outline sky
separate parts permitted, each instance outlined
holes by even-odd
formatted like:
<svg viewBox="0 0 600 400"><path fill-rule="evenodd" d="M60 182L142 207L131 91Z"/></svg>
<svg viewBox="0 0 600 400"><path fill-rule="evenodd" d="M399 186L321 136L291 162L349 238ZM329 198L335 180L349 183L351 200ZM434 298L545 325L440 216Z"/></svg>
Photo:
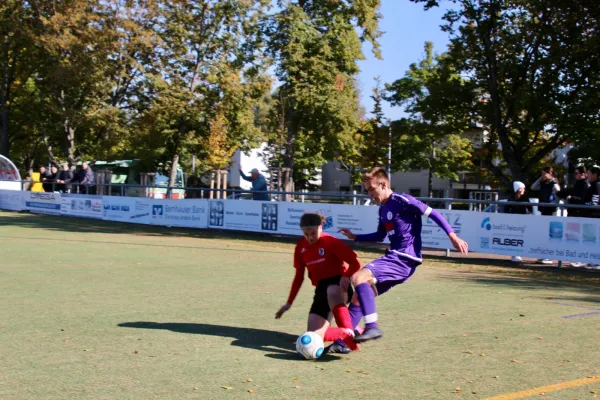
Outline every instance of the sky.
<svg viewBox="0 0 600 400"><path fill-rule="evenodd" d="M407 0L382 0L382 5L380 11L383 17L380 21L380 28L384 33L380 40L383 60L378 60L372 53L370 44L364 43L363 50L366 60L359 61L360 72L359 77L359 86L361 90L361 103L365 108L368 117L373 107L373 101L370 97L375 84L374 77L380 76L382 84L391 83L404 75L411 63L420 61L424 54L424 42L431 41L434 45L434 52L441 53L445 50L449 40L447 33L441 32L442 17L444 12L444 8L435 8L424 12L422 4L415 4ZM384 101L383 108L385 118L398 119L405 115L400 107L392 107Z"/></svg>

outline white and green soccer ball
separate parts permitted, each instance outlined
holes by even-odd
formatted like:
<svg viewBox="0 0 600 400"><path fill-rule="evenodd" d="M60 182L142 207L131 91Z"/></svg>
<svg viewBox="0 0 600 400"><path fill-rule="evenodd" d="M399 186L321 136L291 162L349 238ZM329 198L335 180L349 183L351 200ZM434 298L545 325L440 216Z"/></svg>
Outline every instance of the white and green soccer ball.
<svg viewBox="0 0 600 400"><path fill-rule="evenodd" d="M323 339L319 335L312 331L308 331L299 336L296 342L296 347L298 354L305 358L310 360L315 359L319 357L323 354L324 348L324 344Z"/></svg>

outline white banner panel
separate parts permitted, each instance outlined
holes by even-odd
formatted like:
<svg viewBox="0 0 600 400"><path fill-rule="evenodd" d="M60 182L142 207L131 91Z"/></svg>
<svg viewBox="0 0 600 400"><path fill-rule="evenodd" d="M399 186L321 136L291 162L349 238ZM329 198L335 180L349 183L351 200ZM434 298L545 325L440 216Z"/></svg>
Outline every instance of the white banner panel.
<svg viewBox="0 0 600 400"><path fill-rule="evenodd" d="M62 194L60 214L67 216L102 219L102 202L103 196L91 195L69 194Z"/></svg>
<svg viewBox="0 0 600 400"><path fill-rule="evenodd" d="M23 199L23 195L28 193L24 192L15 190L0 190L0 209L18 211L24 210Z"/></svg>
<svg viewBox="0 0 600 400"><path fill-rule="evenodd" d="M208 222L208 226L212 228L225 229L271 233L277 233L279 217L279 204L275 202L269 202L238 200L211 200Z"/></svg>
<svg viewBox="0 0 600 400"><path fill-rule="evenodd" d="M150 214L150 224L166 226L175 226L195 228L207 228L208 212L208 200L194 199L186 200L150 200L151 209Z"/></svg>
<svg viewBox="0 0 600 400"><path fill-rule="evenodd" d="M152 200L143 198L112 196L103 196L103 219L105 220L144 224L150 224L150 218Z"/></svg>
<svg viewBox="0 0 600 400"><path fill-rule="evenodd" d="M341 238L346 237L338 233L338 228L348 228L357 234L370 233L376 231L378 222L378 207L334 204L300 203L278 203L280 210L279 228L278 232L284 234L303 235L299 225L301 216L307 212L318 212L326 217L326 221L323 227L324 231L334 236Z"/></svg>
<svg viewBox="0 0 600 400"><path fill-rule="evenodd" d="M22 192L23 194L24 205L26 210L35 213L58 215L61 213L61 193L41 192Z"/></svg>

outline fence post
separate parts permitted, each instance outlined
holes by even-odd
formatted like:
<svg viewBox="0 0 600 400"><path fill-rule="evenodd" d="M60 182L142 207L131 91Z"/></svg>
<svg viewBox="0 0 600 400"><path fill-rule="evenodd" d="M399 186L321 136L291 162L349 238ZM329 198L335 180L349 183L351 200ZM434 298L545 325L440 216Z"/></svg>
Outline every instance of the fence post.
<svg viewBox="0 0 600 400"><path fill-rule="evenodd" d="M451 210L452 209L452 205L451 201L446 201L445 207L447 210ZM450 257L450 249L446 249L446 257Z"/></svg>

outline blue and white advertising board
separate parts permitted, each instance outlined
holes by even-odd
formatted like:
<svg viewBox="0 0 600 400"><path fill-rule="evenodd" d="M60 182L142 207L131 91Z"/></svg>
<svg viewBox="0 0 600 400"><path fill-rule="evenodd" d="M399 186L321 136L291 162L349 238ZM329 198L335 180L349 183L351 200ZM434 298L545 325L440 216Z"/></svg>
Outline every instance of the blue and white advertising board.
<svg viewBox="0 0 600 400"><path fill-rule="evenodd" d="M143 224L149 224L150 222L151 206L152 200L144 198L125 197L115 196L104 196L102 204L103 208L103 220Z"/></svg>
<svg viewBox="0 0 600 400"><path fill-rule="evenodd" d="M173 226L195 228L207 228L208 212L209 201L200 199L189 199L185 200L150 200L150 224L166 226Z"/></svg>
<svg viewBox="0 0 600 400"><path fill-rule="evenodd" d="M59 215L61 212L61 193L43 192L22 192L25 209L33 213L49 214L54 215Z"/></svg>
<svg viewBox="0 0 600 400"><path fill-rule="evenodd" d="M16 211L21 211L24 207L23 198L23 194L28 192L24 192L17 190L0 190L0 209Z"/></svg>
<svg viewBox="0 0 600 400"><path fill-rule="evenodd" d="M72 194L62 194L60 214L67 216L101 219L103 218L102 213L102 204L103 196Z"/></svg>

